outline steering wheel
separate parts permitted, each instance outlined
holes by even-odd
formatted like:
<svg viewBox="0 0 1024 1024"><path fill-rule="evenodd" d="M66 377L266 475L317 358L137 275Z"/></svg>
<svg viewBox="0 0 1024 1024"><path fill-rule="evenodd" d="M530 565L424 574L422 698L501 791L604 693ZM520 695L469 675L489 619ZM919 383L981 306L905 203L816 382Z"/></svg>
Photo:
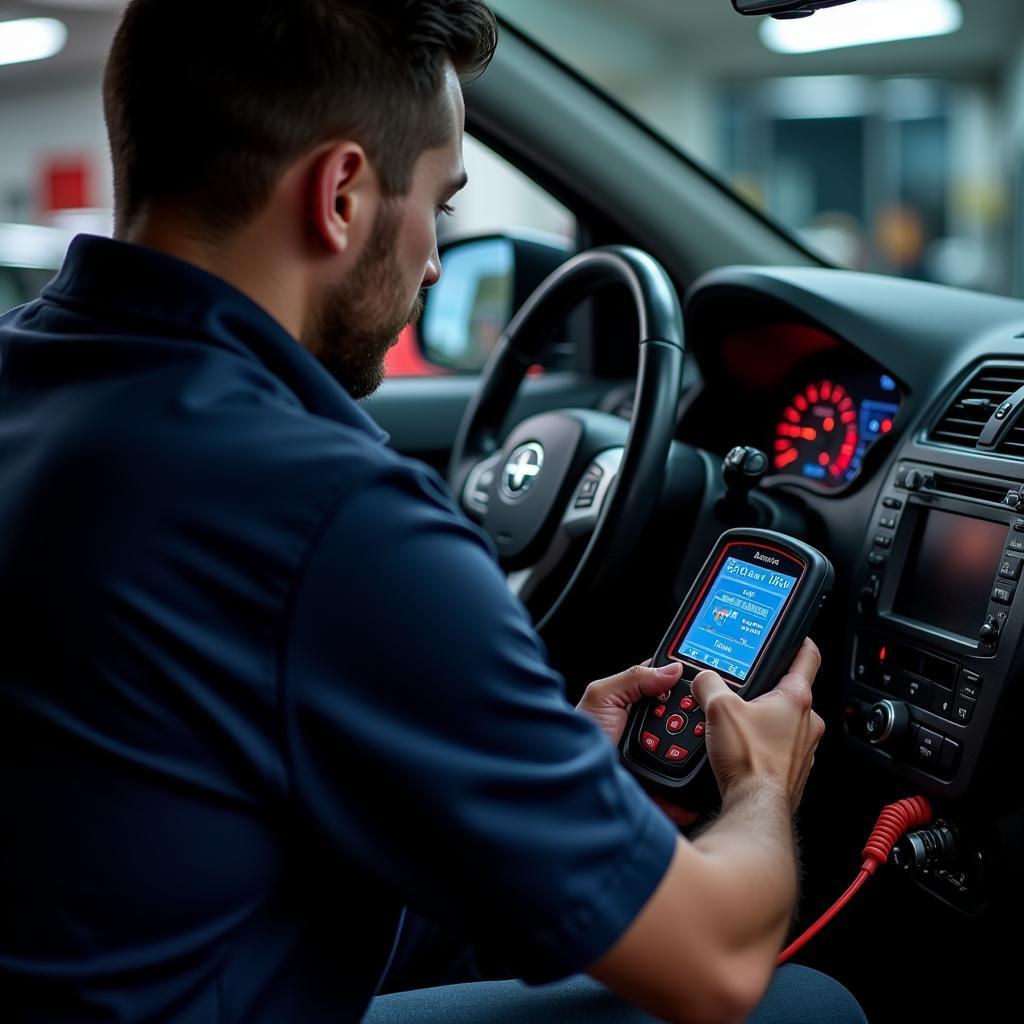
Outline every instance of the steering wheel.
<svg viewBox="0 0 1024 1024"><path fill-rule="evenodd" d="M449 471L449 484L467 512L482 523L494 542L513 588L525 603L542 632L578 598L622 572L659 499L666 462L676 423L684 360L684 332L678 296L666 271L649 254L626 246L608 246L584 252L557 269L538 288L507 327L490 358L458 431ZM603 287L627 286L639 321L639 361L636 395L630 420L588 409L562 409L525 419L499 441L515 397L529 368L539 361L556 325L582 301ZM574 565L581 544L589 534L589 540Z"/></svg>

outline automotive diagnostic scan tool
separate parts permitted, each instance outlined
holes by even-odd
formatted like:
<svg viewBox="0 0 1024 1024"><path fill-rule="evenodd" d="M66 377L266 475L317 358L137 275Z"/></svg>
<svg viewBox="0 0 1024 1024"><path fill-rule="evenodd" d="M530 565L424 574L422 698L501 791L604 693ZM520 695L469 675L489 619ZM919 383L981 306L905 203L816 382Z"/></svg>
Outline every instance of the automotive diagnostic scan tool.
<svg viewBox="0 0 1024 1024"><path fill-rule="evenodd" d="M832 565L817 549L779 533L755 529L734 529L722 534L651 662L653 668L680 661L684 672L673 689L635 704L620 746L624 762L638 776L677 790L694 781L706 763L704 712L691 693L690 683L701 670L713 669L745 699L750 700L774 686L790 664L831 589L834 577Z"/></svg>

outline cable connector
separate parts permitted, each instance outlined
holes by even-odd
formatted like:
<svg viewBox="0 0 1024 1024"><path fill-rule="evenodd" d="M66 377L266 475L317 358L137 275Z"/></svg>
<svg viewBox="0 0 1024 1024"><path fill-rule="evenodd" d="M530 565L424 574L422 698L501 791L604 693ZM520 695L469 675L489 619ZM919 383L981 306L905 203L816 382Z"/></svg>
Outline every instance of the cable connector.
<svg viewBox="0 0 1024 1024"><path fill-rule="evenodd" d="M804 946L830 922L874 873L880 865L886 863L895 845L905 832L930 823L933 815L931 804L923 795L901 800L884 808L877 821L862 852L863 864L855 880L835 904L798 938L779 954L775 965L782 965Z"/></svg>

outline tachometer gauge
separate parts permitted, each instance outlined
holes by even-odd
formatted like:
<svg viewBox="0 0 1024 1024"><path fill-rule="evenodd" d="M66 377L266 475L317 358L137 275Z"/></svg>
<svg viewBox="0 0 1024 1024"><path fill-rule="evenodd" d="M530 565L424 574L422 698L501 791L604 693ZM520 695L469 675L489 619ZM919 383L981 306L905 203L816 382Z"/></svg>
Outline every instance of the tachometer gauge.
<svg viewBox="0 0 1024 1024"><path fill-rule="evenodd" d="M812 480L831 488L838 488L852 481L858 475L868 451L894 428L894 422L900 411L900 396L896 383L889 375L854 372L843 375L841 382L835 378L820 379L803 387L783 408L774 436L773 466L776 473Z"/></svg>
<svg viewBox="0 0 1024 1024"><path fill-rule="evenodd" d="M827 379L806 386L786 407L776 430L774 449L774 466L777 471L795 472L808 477L826 480L830 477L837 481L844 480L859 450L858 407L842 385Z"/></svg>

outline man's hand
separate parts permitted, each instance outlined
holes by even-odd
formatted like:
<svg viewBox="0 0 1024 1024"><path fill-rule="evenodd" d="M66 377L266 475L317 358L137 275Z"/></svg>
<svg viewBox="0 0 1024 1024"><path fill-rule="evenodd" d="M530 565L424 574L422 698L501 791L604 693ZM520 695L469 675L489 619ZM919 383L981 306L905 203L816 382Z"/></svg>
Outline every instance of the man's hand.
<svg viewBox="0 0 1024 1024"><path fill-rule="evenodd" d="M630 710L634 704L643 699L671 689L679 680L683 667L677 662L655 669L649 667L649 661L609 677L592 682L587 688L577 708L593 720L609 738L613 746L617 746L625 729Z"/></svg>
<svg viewBox="0 0 1024 1024"><path fill-rule="evenodd" d="M707 752L724 801L732 788L754 780L783 788L794 812L799 803L814 760L815 749L825 730L824 721L811 710L812 700L811 686L821 663L819 651L812 641L806 639L788 672L773 689L748 702L739 697L717 673L704 670L692 683L693 695L704 709L707 721Z"/></svg>
<svg viewBox="0 0 1024 1024"><path fill-rule="evenodd" d="M577 708L593 720L609 738L613 745L617 746L625 729L631 707L641 699L652 697L673 687L680 678L682 667L679 663L672 663L657 669L649 668L649 661L616 675L592 682L587 688ZM697 814L655 797L655 802L678 827L685 827L697 819Z"/></svg>

